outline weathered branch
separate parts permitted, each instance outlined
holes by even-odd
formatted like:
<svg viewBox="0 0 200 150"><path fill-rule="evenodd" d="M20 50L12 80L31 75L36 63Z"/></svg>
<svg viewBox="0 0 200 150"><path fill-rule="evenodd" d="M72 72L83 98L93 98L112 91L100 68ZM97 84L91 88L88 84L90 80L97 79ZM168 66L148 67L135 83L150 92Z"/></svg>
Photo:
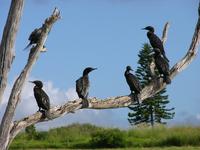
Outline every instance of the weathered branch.
<svg viewBox="0 0 200 150"><path fill-rule="evenodd" d="M50 17L46 19L44 25L43 23L42 30L40 40L35 47L32 47L30 52L28 61L26 65L19 76L16 80L13 87L11 92L6 110L1 123L0 130L0 140L1 150L7 149L8 143L9 142L11 142L10 133L13 124L12 121L16 107L18 103L21 96L21 92L24 84L30 72L40 53L40 49L42 49L48 34L51 29L52 25L60 18L60 13L56 8L53 13Z"/></svg>
<svg viewBox="0 0 200 150"><path fill-rule="evenodd" d="M102 101L95 98L89 99L90 103L88 110L89 109L106 109L115 108L126 107L132 103L132 101L131 97L127 96L123 96L119 97L115 97L106 99ZM30 125L33 124L40 122L46 121L48 120L47 118L43 118L43 115L39 112L38 112L33 115L25 118L19 121L15 121L10 132L10 140L12 140L21 130ZM80 99L79 99L75 101L70 101L65 104L64 105L55 107L50 109L51 115L51 119L53 119L61 116L65 114L73 112L80 109L82 105L80 104L82 100ZM165 27L168 26L168 23L166 23L163 33L164 33L162 38L166 38L168 30L169 29Z"/></svg>
<svg viewBox="0 0 200 150"><path fill-rule="evenodd" d="M164 45L167 39L168 32L169 26L169 22L167 22L164 27L162 37L162 42Z"/></svg>
<svg viewBox="0 0 200 150"><path fill-rule="evenodd" d="M94 98L90 99L89 100L89 108L87 109L105 109L116 108L125 107L129 106L132 102L132 100L130 96L118 96L120 97L115 97L109 98L102 100ZM40 122L47 121L49 120L46 118L42 118L42 114L38 112L36 113L19 121L15 121L11 131L12 136L14 136L20 131L24 128L32 124L33 124ZM70 101L65 104L62 106L58 106L51 109L52 118L56 118L68 113L73 112L80 109L81 107L81 99L79 99L72 102ZM152 96L161 90L166 86L162 79L156 79L158 80L153 81L143 89L140 96L140 100L142 101L147 98ZM191 45L196 45L191 47L189 50L189 54L194 51L197 52L197 47L199 40L199 34L200 36L199 29L199 18L198 21L194 36ZM169 77L173 78L179 71L183 65L176 65L178 64L182 64L187 62L187 65L183 66L185 67L189 65L188 61L185 61L185 59L183 59L173 67L178 66L179 70L173 69L171 71L171 76ZM169 25L169 23L166 23L165 27L164 27L162 39L163 43L166 42ZM192 55L193 57L187 53L186 58L187 56L187 60L193 61L194 55Z"/></svg>
<svg viewBox="0 0 200 150"><path fill-rule="evenodd" d="M14 58L14 52L13 48L16 40L16 37L19 26L20 21L23 9L24 4L24 0L12 0L8 16L7 21L5 25L1 42L0 47L0 105L2 100L3 94L7 84L7 79L8 73L11 67L12 62Z"/></svg>
<svg viewBox="0 0 200 150"><path fill-rule="evenodd" d="M197 48L200 40L199 35L200 37L200 18L198 18L198 21L196 27L191 44L191 45L185 57L176 64L174 66L171 70L170 73L170 77L172 80L175 76L189 65L195 57L198 50ZM105 109L116 108L125 107L129 106L132 102L132 100L130 96L117 96L119 97L115 97L104 99L104 100L93 98L89 99L89 105L88 109ZM16 134L24 128L32 124L38 123L39 122L48 121L48 119L43 117L41 113L38 112L21 120L17 121L15 121L13 125L11 131L10 135L11 133L12 138L14 138ZM50 109L51 115L52 115L52 119L55 118L59 117L65 114L81 109L81 99L79 99L74 101L70 101L65 104L61 106L57 106L53 108ZM142 101L154 95L161 90L166 87L166 85L163 81L163 79L159 79L152 81L150 84L143 88L140 96L140 100ZM164 29L162 39L163 43L166 41L169 24L167 23Z"/></svg>

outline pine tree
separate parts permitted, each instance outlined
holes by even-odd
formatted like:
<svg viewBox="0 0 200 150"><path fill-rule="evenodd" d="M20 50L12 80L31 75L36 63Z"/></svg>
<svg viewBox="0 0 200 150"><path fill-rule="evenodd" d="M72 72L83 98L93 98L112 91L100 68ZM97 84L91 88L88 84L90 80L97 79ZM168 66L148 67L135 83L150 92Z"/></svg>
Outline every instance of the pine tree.
<svg viewBox="0 0 200 150"><path fill-rule="evenodd" d="M167 124L164 120L173 118L175 113L173 112L174 108L167 109L167 104L169 103L168 96L167 94L166 96L166 89L163 89L163 90L159 92L154 96L143 101L140 105L140 106L136 103L132 105L129 106L129 107L131 111L128 115L128 119L131 125L137 125L143 123L145 123L152 126L153 127L155 123L163 124ZM139 64L136 71L136 75L140 81L141 82L141 86L143 87L149 83L154 79L154 77L151 70L149 66L153 59L152 50L151 46L148 44L144 44L142 49L140 51L138 56L139 58L138 64ZM155 69L155 74L159 74L158 73Z"/></svg>

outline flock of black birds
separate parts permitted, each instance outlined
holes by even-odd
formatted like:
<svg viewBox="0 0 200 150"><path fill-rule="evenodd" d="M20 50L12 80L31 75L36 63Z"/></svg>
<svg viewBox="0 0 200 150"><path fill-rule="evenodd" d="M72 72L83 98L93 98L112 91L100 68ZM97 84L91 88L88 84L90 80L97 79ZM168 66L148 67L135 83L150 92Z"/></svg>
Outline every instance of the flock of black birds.
<svg viewBox="0 0 200 150"><path fill-rule="evenodd" d="M143 30L147 30L147 36L152 47L154 52L154 56L153 56L155 64L156 67L160 75L160 76L166 84L170 84L171 83L169 67L169 61L165 53L162 41L160 39L155 33L154 35L154 29L152 26L148 26L144 28L143 29ZM83 74L77 81L76 79L76 91L78 95L82 100L81 105L82 103L82 108L87 108L89 105L88 98L90 82L89 81L89 76L88 76L90 72L97 69L97 68L88 67L84 69ZM45 112L49 111L50 107L50 101L48 96L42 88L43 87L43 83L41 81L37 80L35 81L29 81L35 84L34 89L33 87L34 94L37 104L39 108L39 112L45 113ZM131 92L131 95L140 105L139 100L139 95L142 89L139 81L137 77L129 71L133 71L131 67L132 66L127 66L124 75ZM40 27L39 29L35 29L31 34L28 39L30 42L26 47L25 49L29 48L32 44L37 44L41 36L42 31Z"/></svg>

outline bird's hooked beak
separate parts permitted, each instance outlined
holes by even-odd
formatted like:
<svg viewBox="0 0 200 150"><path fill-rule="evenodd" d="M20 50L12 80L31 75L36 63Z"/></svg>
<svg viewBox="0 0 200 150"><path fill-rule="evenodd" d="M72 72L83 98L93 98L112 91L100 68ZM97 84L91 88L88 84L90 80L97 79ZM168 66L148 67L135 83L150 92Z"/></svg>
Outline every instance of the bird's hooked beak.
<svg viewBox="0 0 200 150"><path fill-rule="evenodd" d="M29 82L34 84L34 81L29 81Z"/></svg>
<svg viewBox="0 0 200 150"><path fill-rule="evenodd" d="M93 68L92 70L97 70L97 68Z"/></svg>
<svg viewBox="0 0 200 150"><path fill-rule="evenodd" d="M130 70L133 71L132 67Z"/></svg>
<svg viewBox="0 0 200 150"><path fill-rule="evenodd" d="M145 28L147 27L140 29L142 30L148 30Z"/></svg>

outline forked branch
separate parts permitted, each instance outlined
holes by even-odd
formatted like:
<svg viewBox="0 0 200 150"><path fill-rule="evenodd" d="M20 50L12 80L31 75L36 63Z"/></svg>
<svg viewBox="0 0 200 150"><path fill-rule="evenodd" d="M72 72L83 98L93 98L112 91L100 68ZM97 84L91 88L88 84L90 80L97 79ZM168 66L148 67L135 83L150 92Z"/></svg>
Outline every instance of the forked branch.
<svg viewBox="0 0 200 150"><path fill-rule="evenodd" d="M170 78L172 79L179 73L187 67L194 59L196 55L198 50L197 48L199 44L200 38L200 17L198 17L198 19L194 33L190 48L189 49L186 55L186 56L173 66L170 72ZM129 106L132 102L132 100L130 96L117 96L119 97L115 97L104 99L104 100L93 98L89 99L89 105L88 109L105 109L116 108L125 107ZM46 118L42 118L42 114L38 112L21 120L17 121L15 121L13 126L12 127L11 134L13 137L20 131L24 128L32 124L34 124L39 122L48 121L48 119ZM53 108L51 108L50 113L51 111L52 118L56 118L68 113L81 109L81 99L78 99L74 101L70 101L65 104L61 106L57 106ZM140 100L142 101L154 95L161 90L166 87L166 83L163 82L163 79L158 79L154 81L153 81L148 85L143 88L140 96ZM162 39L163 43L166 41L169 24L167 23L164 29Z"/></svg>
<svg viewBox="0 0 200 150"><path fill-rule="evenodd" d="M42 26L42 30L39 42L34 46L31 48L28 61L18 78L16 80L13 86L4 115L1 123L0 130L0 145L3 147L0 147L2 150L7 149L8 145L12 140L13 139L11 134L10 134L13 130L13 125L15 126L12 121L14 114L16 108L21 96L21 92L24 84L30 72L40 53L41 48L42 49L48 34L50 31L53 25L60 17L60 11L59 13L58 9L55 9L52 15L48 18L47 18Z"/></svg>

